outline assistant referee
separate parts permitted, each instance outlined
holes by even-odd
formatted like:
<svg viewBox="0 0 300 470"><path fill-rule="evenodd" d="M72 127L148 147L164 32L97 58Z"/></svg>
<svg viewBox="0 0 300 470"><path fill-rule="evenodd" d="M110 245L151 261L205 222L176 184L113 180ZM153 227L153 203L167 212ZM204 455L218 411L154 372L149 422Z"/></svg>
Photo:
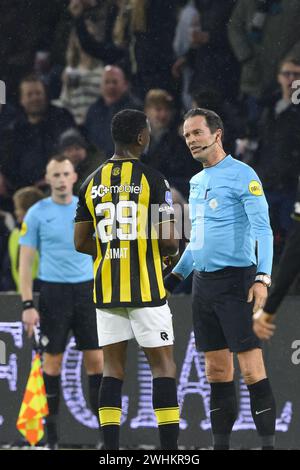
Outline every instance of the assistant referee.
<svg viewBox="0 0 300 470"><path fill-rule="evenodd" d="M96 330L96 313L92 299L93 275L92 258L76 252L73 241L74 216L78 199L73 193L73 186L77 179L73 164L66 157L58 155L52 158L47 165L46 179L51 189L51 196L40 201L31 207L27 213L22 226L20 242L20 289L23 302L23 312L22 319L29 336L32 335L34 325L40 322L41 334L41 344L44 349L43 373L49 409L49 414L46 419L48 447L55 450L58 446L58 416L60 396L60 375L63 356L71 330L75 337L77 348L83 351L83 359L89 382L89 398L94 413L98 418L98 394L102 376L102 352L99 348ZM36 311L33 300L32 267L37 251L40 255L39 276L41 287L38 310Z"/></svg>
<svg viewBox="0 0 300 470"><path fill-rule="evenodd" d="M180 281L194 271L192 302L193 320L197 348L205 353L206 375L211 387L211 400L210 411L214 449L229 449L231 431L237 415L237 402L234 382L233 353L237 353L241 371L250 394L252 416L264 449L272 449L274 445L275 423L276 416L274 399L269 381L266 375L260 342L252 330L252 313L263 307L267 298L267 289L270 285L273 249L273 238L269 221L268 208L260 180L252 168L226 154L221 143L224 132L222 120L214 111L198 108L191 110L186 114L184 124L184 138L194 158L203 164L203 170L191 179L189 200L192 229L190 243L172 272L165 279L165 288L171 292Z"/></svg>

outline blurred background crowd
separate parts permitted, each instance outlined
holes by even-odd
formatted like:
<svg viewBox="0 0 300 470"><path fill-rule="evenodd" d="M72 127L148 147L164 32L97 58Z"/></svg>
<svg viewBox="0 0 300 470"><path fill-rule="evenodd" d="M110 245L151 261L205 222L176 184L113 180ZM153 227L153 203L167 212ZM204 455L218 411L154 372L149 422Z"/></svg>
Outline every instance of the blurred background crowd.
<svg viewBox="0 0 300 470"><path fill-rule="evenodd" d="M142 160L160 171L170 180L175 202L184 204L188 198L189 180L202 166L193 160L182 138L182 119L185 111L192 107L205 107L214 110L222 117L225 126L224 145L226 152L254 167L263 183L269 204L274 237L276 262L282 250L291 226L300 169L300 0L21 0L0 0L0 79L6 83L6 105L0 105L0 291L18 290L18 240L21 222L30 206L49 193L44 177L48 159L56 153L63 153L73 162L79 177L75 189L76 193L84 179L114 152L110 132L110 123L114 114L125 108L144 109L149 119L152 130L151 143Z"/></svg>

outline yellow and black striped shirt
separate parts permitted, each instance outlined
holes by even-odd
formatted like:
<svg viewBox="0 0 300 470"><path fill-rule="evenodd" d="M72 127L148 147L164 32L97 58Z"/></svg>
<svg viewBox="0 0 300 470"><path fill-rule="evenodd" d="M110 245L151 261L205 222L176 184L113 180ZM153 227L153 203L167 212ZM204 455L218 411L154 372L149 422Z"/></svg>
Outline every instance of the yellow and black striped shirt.
<svg viewBox="0 0 300 470"><path fill-rule="evenodd" d="M101 308L126 307L142 307L163 305L166 301L166 295L163 282L162 264L157 232L154 226L165 221L173 220L174 212L169 184L162 174L134 159L110 159L103 164L91 175L87 179L81 187L75 222L93 221L95 229L95 242L97 246L97 257L94 263L94 301L97 307Z"/></svg>

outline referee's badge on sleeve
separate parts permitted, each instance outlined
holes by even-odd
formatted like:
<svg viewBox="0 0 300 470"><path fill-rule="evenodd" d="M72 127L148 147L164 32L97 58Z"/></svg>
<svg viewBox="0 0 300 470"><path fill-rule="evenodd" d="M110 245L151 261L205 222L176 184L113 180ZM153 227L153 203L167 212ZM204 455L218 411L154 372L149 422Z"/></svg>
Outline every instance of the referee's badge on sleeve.
<svg viewBox="0 0 300 470"><path fill-rule="evenodd" d="M249 184L249 189L250 193L256 196L261 196L263 194L263 190L261 185L258 181L254 180L252 180Z"/></svg>
<svg viewBox="0 0 300 470"><path fill-rule="evenodd" d="M24 236L27 232L27 224L23 221L20 232L20 236Z"/></svg>

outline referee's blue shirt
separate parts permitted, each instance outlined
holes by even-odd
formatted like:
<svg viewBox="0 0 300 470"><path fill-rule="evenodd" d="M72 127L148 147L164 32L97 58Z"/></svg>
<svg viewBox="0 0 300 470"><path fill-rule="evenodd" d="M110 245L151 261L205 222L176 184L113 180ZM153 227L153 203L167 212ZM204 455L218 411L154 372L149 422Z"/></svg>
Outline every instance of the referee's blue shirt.
<svg viewBox="0 0 300 470"><path fill-rule="evenodd" d="M257 265L257 272L271 274L273 253L273 237L269 219L268 207L259 178L252 168L229 155L214 166L205 168L190 180L190 194L189 198L190 214L192 228L190 242L177 265L173 271L186 277L194 270L212 272L229 266L240 267L246 267L253 264ZM257 242L257 257L255 250Z"/></svg>
<svg viewBox="0 0 300 470"><path fill-rule="evenodd" d="M78 198L73 196L72 202L66 205L55 203L51 197L42 200L33 205L26 214L22 227L20 241L20 245L29 246L37 249L40 255L39 275L39 279L49 282L72 283L84 282L93 279L93 266L92 257L76 251L74 245L74 219Z"/></svg>

